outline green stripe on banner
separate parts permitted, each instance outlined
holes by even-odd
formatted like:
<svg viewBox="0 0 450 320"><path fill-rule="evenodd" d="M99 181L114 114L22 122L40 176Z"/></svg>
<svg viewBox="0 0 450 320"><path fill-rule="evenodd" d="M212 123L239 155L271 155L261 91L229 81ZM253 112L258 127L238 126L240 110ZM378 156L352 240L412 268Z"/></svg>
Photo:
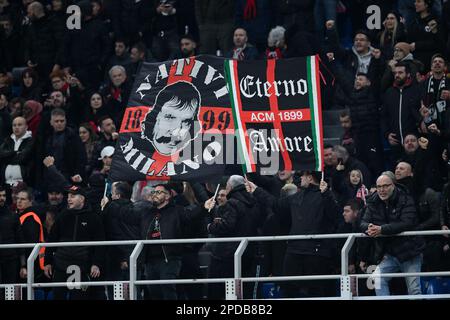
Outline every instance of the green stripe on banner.
<svg viewBox="0 0 450 320"><path fill-rule="evenodd" d="M236 110L237 106L235 102L235 97L236 99L235 93L236 83L232 80L234 79L233 74L233 68L234 60L227 60L224 62L225 68L225 74L227 82L231 105L235 128L235 134L238 145L238 150L239 154L244 161L242 165L243 174L247 173L249 168L246 168L246 162L245 151L244 147L241 142L242 126L236 113L240 110Z"/></svg>
<svg viewBox="0 0 450 320"><path fill-rule="evenodd" d="M313 137L314 150L315 156L315 163L316 171L321 171L320 164L319 156L317 139L316 130L316 111L314 97L313 85L317 85L313 81L312 72L315 72L315 70L312 70L312 59L316 57L309 56L307 59L307 72L308 82L309 100L311 116L311 129Z"/></svg>

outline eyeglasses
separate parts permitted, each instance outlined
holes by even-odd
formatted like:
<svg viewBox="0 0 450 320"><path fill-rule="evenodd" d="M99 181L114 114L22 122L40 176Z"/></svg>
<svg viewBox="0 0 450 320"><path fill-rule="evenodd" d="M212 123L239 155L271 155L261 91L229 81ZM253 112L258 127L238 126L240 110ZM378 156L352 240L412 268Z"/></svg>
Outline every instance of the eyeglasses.
<svg viewBox="0 0 450 320"><path fill-rule="evenodd" d="M391 184L379 185L376 186L376 189L380 190L383 189L388 189L391 185L392 187L392 182Z"/></svg>
<svg viewBox="0 0 450 320"><path fill-rule="evenodd" d="M155 190L151 191L151 194L154 195L154 194L158 195L163 194L167 194L167 192L162 190Z"/></svg>

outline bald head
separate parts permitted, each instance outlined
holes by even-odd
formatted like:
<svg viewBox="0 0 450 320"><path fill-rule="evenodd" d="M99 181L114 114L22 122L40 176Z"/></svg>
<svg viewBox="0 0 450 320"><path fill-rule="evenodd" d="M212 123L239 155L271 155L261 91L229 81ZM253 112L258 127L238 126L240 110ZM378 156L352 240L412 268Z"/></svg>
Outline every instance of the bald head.
<svg viewBox="0 0 450 320"><path fill-rule="evenodd" d="M28 17L32 20L35 20L45 16L44 6L39 2L35 1L28 5L27 9L27 13Z"/></svg>
<svg viewBox="0 0 450 320"><path fill-rule="evenodd" d="M13 134L16 136L17 140L18 139L25 135L26 132L28 128L27 123L25 118L21 117L17 117L13 120L12 125Z"/></svg>
<svg viewBox="0 0 450 320"><path fill-rule="evenodd" d="M394 191L395 187L394 182L391 177L390 177L386 175L382 175L377 179L376 184L376 186L378 195L381 200L387 202L392 195Z"/></svg>

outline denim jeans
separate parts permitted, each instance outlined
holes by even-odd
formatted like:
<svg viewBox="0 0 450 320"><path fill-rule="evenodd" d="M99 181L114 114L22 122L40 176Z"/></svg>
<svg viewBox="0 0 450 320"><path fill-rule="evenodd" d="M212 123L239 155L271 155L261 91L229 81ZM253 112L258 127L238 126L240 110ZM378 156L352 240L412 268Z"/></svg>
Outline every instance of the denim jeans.
<svg viewBox="0 0 450 320"><path fill-rule="evenodd" d="M401 262L396 258L388 254L384 256L384 257L381 263L376 267L375 273L394 273L400 271L403 273L407 273L420 272L421 270L423 255L421 254L405 262ZM405 278L409 296L410 295L417 295L421 294L421 290L420 277L407 277ZM386 296L390 295L389 286L389 282L391 278L387 277L379 277L379 286L376 285L376 296Z"/></svg>
<svg viewBox="0 0 450 320"><path fill-rule="evenodd" d="M151 260L147 262L146 266L147 280L161 280L165 279L174 280L178 278L180 272L181 266L181 258L170 258L167 262L161 258L157 258ZM177 300L176 284L165 284L163 285L149 285L148 288L151 300Z"/></svg>

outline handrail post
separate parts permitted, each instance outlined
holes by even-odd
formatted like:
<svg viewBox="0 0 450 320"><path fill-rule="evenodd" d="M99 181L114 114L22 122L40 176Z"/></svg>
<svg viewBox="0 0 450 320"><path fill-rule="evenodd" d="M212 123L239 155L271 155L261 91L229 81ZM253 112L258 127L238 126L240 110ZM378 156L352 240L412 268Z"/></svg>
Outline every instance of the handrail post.
<svg viewBox="0 0 450 320"><path fill-rule="evenodd" d="M240 243L234 254L234 269L235 287L235 291L237 299L242 299L243 297L243 291L241 277L242 279L242 256L248 245L248 239L243 239Z"/></svg>
<svg viewBox="0 0 450 320"><path fill-rule="evenodd" d="M341 299L351 300L352 298L351 284L351 280L348 274L348 258L350 250L354 243L355 239L355 235L349 235L341 251Z"/></svg>
<svg viewBox="0 0 450 320"><path fill-rule="evenodd" d="M130 265L129 267L130 271L130 275L129 290L130 300L136 300L137 298L137 289L135 283L137 279L137 260L144 246L144 242L140 241L135 246L131 255L130 256Z"/></svg>
<svg viewBox="0 0 450 320"><path fill-rule="evenodd" d="M34 281L34 262L38 255L41 243L36 243L27 260L27 300L34 300L34 291L32 286Z"/></svg>

